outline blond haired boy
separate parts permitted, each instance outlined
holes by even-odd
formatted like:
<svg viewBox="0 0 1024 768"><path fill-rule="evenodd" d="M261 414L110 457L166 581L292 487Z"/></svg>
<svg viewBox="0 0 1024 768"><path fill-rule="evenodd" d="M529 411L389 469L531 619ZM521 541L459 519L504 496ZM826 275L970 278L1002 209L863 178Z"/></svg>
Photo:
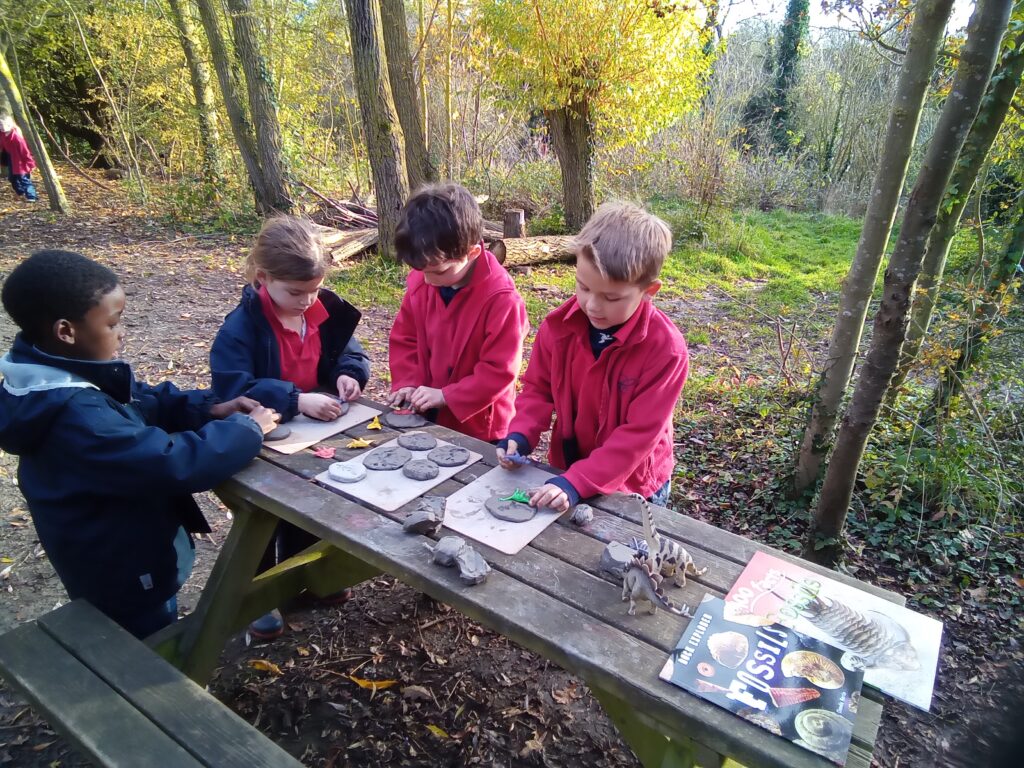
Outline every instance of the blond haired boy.
<svg viewBox="0 0 1024 768"><path fill-rule="evenodd" d="M538 332L507 439L498 442L497 456L502 466L512 471L520 465L507 456L528 454L554 418L548 461L564 472L531 493L531 505L566 510L583 498L614 492L637 493L659 504L667 503L673 464L673 411L689 370L686 341L670 319L650 302L661 286L659 275L672 241L670 229L662 220L629 203L610 203L600 206L573 243L577 255L575 296L547 315Z"/></svg>

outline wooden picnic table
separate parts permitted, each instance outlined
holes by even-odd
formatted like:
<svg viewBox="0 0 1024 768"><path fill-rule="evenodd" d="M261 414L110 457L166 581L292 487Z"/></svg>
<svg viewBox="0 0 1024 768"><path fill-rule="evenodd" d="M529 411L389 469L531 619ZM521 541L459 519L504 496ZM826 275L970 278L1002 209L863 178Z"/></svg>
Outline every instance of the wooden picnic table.
<svg viewBox="0 0 1024 768"><path fill-rule="evenodd" d="M208 679L228 639L252 619L307 588L322 595L386 572L583 678L644 766L729 765L823 768L831 763L657 677L689 620L663 611L629 616L621 597L621 584L598 568L605 543L643 537L640 520L621 495L594 499L594 521L581 528L563 518L546 529L517 555L505 555L479 542L471 542L495 570L483 585L465 586L455 570L430 563L426 537L405 533L400 524L416 500L391 514L310 480L332 463L356 456L361 451L343 447L352 437L367 437L378 445L398 436L394 430L369 431L365 422L322 443L337 448L334 460L317 458L309 449L290 456L266 449L256 461L215 491L235 515L232 527L194 613L148 640L150 644L200 684ZM709 566L705 576L690 579L684 589L667 588L671 598L695 608L705 592L723 597L756 550L793 560L791 556L678 513L655 507L658 530L686 545L699 567ZM318 536L322 543L256 577L259 560L279 519L288 521ZM426 493L448 496L496 466L494 446L430 424L419 430L483 454L484 458ZM847 766L867 768L883 708L864 691ZM902 605L900 596L802 561L801 565Z"/></svg>

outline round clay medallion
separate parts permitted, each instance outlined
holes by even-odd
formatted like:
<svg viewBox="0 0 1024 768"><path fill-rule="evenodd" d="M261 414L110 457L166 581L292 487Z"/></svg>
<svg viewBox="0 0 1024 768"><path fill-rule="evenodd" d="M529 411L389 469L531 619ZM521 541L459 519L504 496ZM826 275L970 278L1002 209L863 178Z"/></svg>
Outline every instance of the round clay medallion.
<svg viewBox="0 0 1024 768"><path fill-rule="evenodd" d="M402 468L403 474L413 480L424 481L433 479L437 477L439 473L439 468L437 464L432 461L424 459L413 459L405 464Z"/></svg>
<svg viewBox="0 0 1024 768"><path fill-rule="evenodd" d="M425 433L415 432L400 435L397 439L398 445L412 451L428 451L434 449L437 445L437 440L432 436Z"/></svg>
<svg viewBox="0 0 1024 768"><path fill-rule="evenodd" d="M276 441L284 439L290 436L292 430L287 426L281 425L271 431L264 436L264 441Z"/></svg>
<svg viewBox="0 0 1024 768"><path fill-rule="evenodd" d="M387 471L401 469L411 458L411 452L401 447L394 445L380 448L366 455L363 461L364 466L369 470Z"/></svg>
<svg viewBox="0 0 1024 768"><path fill-rule="evenodd" d="M421 427L425 426L428 422L423 416L414 412L402 410L389 412L383 415L382 420L386 425L395 429L408 429Z"/></svg>
<svg viewBox="0 0 1024 768"><path fill-rule="evenodd" d="M536 508L523 503L505 500L496 494L485 501L485 509L496 518L510 522L521 523L531 520L537 512Z"/></svg>
<svg viewBox="0 0 1024 768"><path fill-rule="evenodd" d="M452 467L459 466L466 463L469 459L469 453L467 449L458 446L450 445L443 445L434 449L428 453L427 458L442 467Z"/></svg>
<svg viewBox="0 0 1024 768"><path fill-rule="evenodd" d="M361 480L366 477L366 470L364 466L357 462L334 462L328 468L328 474L331 479L337 482L348 483L353 483Z"/></svg>

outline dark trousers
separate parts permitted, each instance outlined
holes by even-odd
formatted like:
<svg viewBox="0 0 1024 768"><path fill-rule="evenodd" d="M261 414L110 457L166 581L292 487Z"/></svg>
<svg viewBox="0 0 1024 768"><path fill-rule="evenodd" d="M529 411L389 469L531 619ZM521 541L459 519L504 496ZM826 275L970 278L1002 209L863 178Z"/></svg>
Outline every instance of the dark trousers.
<svg viewBox="0 0 1024 768"><path fill-rule="evenodd" d="M24 196L29 201L34 201L38 199L37 193L29 173L23 174L12 174L8 177L15 193L20 196Z"/></svg>

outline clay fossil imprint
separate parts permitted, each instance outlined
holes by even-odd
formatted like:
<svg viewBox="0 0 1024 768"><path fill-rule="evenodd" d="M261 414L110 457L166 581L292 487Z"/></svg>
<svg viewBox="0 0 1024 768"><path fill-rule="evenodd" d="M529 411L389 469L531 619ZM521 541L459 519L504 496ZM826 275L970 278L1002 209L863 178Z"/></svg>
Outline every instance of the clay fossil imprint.
<svg viewBox="0 0 1024 768"><path fill-rule="evenodd" d="M364 465L368 470L387 471L401 469L412 457L411 452L399 446L395 445L379 448L366 455L363 460Z"/></svg>
<svg viewBox="0 0 1024 768"><path fill-rule="evenodd" d="M407 409L399 409L384 414L382 419L385 424L395 429L408 429L422 427L428 423L427 419L419 414Z"/></svg>
<svg viewBox="0 0 1024 768"><path fill-rule="evenodd" d="M397 439L398 445L412 451L429 451L437 447L437 440L431 435L420 432L400 434Z"/></svg>

